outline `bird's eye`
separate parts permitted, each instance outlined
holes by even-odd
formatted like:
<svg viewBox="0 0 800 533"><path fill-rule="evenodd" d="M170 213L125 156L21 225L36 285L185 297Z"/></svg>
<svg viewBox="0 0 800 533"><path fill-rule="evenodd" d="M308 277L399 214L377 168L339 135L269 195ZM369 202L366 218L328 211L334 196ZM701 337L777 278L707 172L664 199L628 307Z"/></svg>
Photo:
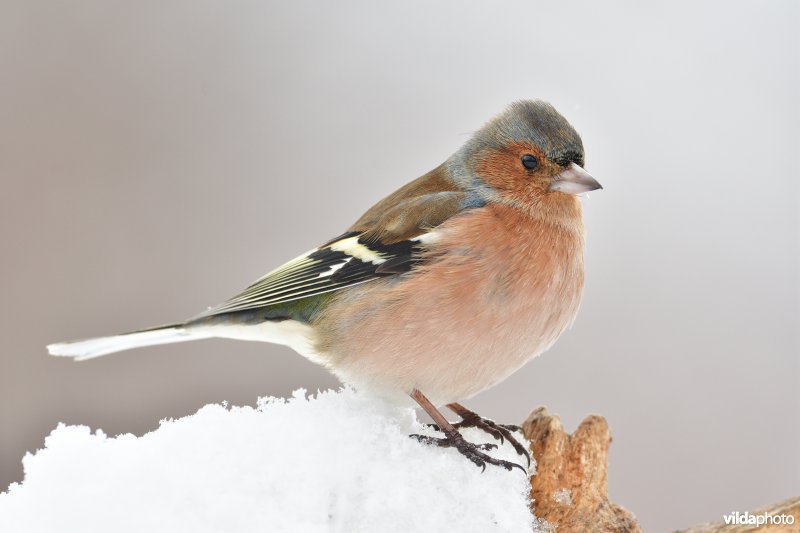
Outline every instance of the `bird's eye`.
<svg viewBox="0 0 800 533"><path fill-rule="evenodd" d="M526 154L521 157L521 162L524 167L528 170L534 170L539 167L539 162L538 158L530 154Z"/></svg>

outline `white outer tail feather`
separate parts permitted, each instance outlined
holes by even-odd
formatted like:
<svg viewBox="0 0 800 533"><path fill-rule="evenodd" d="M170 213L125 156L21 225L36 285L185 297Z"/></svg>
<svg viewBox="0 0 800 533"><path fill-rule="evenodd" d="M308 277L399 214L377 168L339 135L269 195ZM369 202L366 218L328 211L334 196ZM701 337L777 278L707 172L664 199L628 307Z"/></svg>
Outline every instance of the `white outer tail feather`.
<svg viewBox="0 0 800 533"><path fill-rule="evenodd" d="M208 333L194 329L187 329L176 325L117 335L51 344L47 346L49 355L71 357L78 361L85 360L117 352L141 347L195 340L209 337Z"/></svg>
<svg viewBox="0 0 800 533"><path fill-rule="evenodd" d="M142 347L211 338L223 338L274 343L288 346L314 362L324 363L314 348L314 330L309 325L293 320L267 321L252 325L220 324L211 326L174 324L116 335L50 344L47 348L50 355L68 357L73 357L77 362L121 351Z"/></svg>

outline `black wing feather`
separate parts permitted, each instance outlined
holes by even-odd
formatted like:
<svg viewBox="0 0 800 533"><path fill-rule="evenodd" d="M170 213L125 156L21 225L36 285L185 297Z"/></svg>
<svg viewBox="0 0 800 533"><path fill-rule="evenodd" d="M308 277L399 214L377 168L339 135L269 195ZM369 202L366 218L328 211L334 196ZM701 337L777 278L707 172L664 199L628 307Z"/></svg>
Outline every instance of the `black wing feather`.
<svg viewBox="0 0 800 533"><path fill-rule="evenodd" d="M261 308L342 289L383 277L400 274L408 271L420 261L421 243L416 240L408 240L387 244L371 239L364 239L361 232L351 232L343 235L287 263L256 281L235 297L203 314L198 318Z"/></svg>

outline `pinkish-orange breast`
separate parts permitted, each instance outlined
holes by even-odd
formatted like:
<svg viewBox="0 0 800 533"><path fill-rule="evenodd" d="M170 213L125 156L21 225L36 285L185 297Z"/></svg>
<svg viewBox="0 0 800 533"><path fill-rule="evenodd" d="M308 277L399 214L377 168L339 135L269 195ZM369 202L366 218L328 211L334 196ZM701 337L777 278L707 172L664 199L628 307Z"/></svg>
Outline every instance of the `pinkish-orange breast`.
<svg viewBox="0 0 800 533"><path fill-rule="evenodd" d="M578 220L567 223L538 219L512 207L492 205L457 216L437 229L438 239L431 245L429 261L410 273L397 278L375 281L337 294L314 328L319 332L318 351L323 353L329 367L347 383L388 396L402 396L417 387L437 404L463 400L501 381L529 360L547 349L573 321L579 305L583 282L583 231L578 207Z"/></svg>

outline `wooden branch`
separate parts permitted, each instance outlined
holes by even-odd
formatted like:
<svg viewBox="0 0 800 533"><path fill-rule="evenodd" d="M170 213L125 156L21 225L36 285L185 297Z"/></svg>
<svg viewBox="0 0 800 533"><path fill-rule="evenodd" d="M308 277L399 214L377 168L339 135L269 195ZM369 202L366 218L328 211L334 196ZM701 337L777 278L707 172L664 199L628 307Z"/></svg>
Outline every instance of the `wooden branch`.
<svg viewBox="0 0 800 533"><path fill-rule="evenodd" d="M572 435L566 434L559 418L548 414L544 407L539 407L532 412L523 424L523 432L531 443L531 452L537 463L537 473L530 478L532 509L536 517L546 520L559 533L616 532L642 532L634 515L625 509L609 501L607 491L608 452L611 440L610 430L605 418L595 415L588 416ZM759 533L800 532L800 496L750 512L749 515L794 516L793 524L734 525L721 522L702 524L677 533Z"/></svg>
<svg viewBox="0 0 800 533"><path fill-rule="evenodd" d="M589 531L642 532L633 514L621 507L609 501L607 493L607 475L608 453L611 437L607 422L603 417L593 415L586 418L572 435L566 434L558 417L549 415L543 406L533 411L523 425L523 432L531 443L531 452L537 463L537 473L531 479L532 508L535 515L556 527L558 533L583 533Z"/></svg>
<svg viewBox="0 0 800 533"><path fill-rule="evenodd" d="M794 523L790 525L788 524L764 524L760 526L752 525L744 525L725 524L724 521L712 523L708 523L695 526L677 533L745 533L754 532L763 533L796 532L800 531L800 497L796 497L749 512L749 515L759 516L764 514L772 516L776 516L785 515L794 517Z"/></svg>

